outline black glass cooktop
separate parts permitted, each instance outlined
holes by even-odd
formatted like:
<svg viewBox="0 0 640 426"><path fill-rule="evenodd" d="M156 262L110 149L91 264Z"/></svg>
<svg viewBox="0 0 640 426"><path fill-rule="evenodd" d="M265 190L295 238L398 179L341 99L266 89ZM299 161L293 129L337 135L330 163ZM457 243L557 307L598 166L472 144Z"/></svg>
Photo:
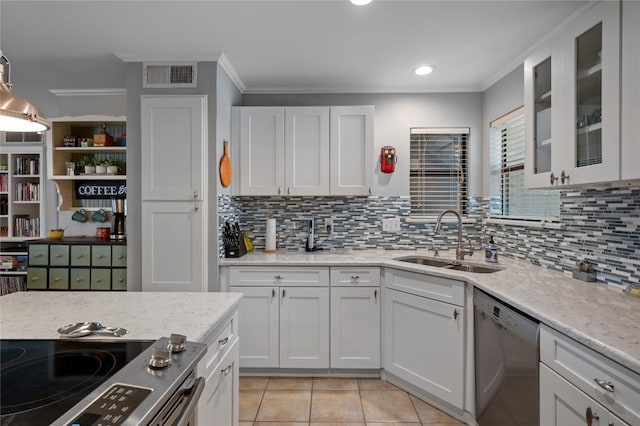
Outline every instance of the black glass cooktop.
<svg viewBox="0 0 640 426"><path fill-rule="evenodd" d="M0 426L27 426L49 425L98 386L151 345L152 341L142 342L131 341L113 342L58 340L0 340Z"/></svg>

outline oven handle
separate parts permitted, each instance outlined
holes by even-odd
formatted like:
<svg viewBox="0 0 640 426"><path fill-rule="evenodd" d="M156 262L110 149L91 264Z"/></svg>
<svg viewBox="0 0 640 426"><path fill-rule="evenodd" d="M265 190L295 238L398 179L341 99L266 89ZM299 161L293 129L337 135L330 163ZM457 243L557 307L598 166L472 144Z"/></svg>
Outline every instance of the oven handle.
<svg viewBox="0 0 640 426"><path fill-rule="evenodd" d="M197 378L192 386L183 390L183 395L190 394L189 399L187 403L180 416L174 426L187 426L193 412L196 408L199 399L204 389L205 381L206 380L202 377Z"/></svg>

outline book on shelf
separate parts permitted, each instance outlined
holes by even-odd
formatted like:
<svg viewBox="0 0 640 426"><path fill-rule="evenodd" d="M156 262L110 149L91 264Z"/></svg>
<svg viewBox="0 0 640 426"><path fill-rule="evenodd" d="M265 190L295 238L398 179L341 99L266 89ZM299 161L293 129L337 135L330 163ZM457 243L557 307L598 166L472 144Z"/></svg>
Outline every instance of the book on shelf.
<svg viewBox="0 0 640 426"><path fill-rule="evenodd" d="M26 276L0 276L0 295L4 295L20 291L27 291L27 283Z"/></svg>
<svg viewBox="0 0 640 426"><path fill-rule="evenodd" d="M30 218L29 215L14 215L13 218L14 223L13 236L16 237L36 237L40 236L40 218Z"/></svg>
<svg viewBox="0 0 640 426"><path fill-rule="evenodd" d="M15 164L14 175L39 175L39 159L30 157L15 157Z"/></svg>

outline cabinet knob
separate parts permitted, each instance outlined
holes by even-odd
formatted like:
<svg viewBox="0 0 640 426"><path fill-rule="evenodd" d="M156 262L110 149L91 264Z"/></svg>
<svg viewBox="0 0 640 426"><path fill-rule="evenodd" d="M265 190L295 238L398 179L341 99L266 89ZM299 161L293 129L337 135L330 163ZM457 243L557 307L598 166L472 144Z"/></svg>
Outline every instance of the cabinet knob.
<svg viewBox="0 0 640 426"><path fill-rule="evenodd" d="M550 178L550 184L553 185L557 183L558 179L558 177L552 172L551 171Z"/></svg>
<svg viewBox="0 0 640 426"><path fill-rule="evenodd" d="M591 407L587 407L586 413L585 414L585 418L587 425L588 426L592 426L593 420L599 421L599 417L596 413L592 411Z"/></svg>
<svg viewBox="0 0 640 426"><path fill-rule="evenodd" d="M357 281L361 278L357 275L352 275L351 277L351 281Z"/></svg>
<svg viewBox="0 0 640 426"><path fill-rule="evenodd" d="M281 193L281 188L279 187L277 191L277 194L280 195Z"/></svg>
<svg viewBox="0 0 640 426"><path fill-rule="evenodd" d="M125 279L121 278L117 281L120 283L124 282L124 280Z"/></svg>
<svg viewBox="0 0 640 426"><path fill-rule="evenodd" d="M225 376L226 376L231 372L233 364L232 366L232 364L230 365L224 369L221 370L221 374Z"/></svg>
<svg viewBox="0 0 640 426"><path fill-rule="evenodd" d="M199 211L199 206L196 204L194 207L194 211L197 212Z"/></svg>
<svg viewBox="0 0 640 426"><path fill-rule="evenodd" d="M281 280L284 278L280 275L277 275L273 277L275 278L273 279L277 280Z"/></svg>
<svg viewBox="0 0 640 426"><path fill-rule="evenodd" d="M608 391L613 393L614 391L614 385L610 382L605 382L605 381L598 378L594 378L594 381L602 388Z"/></svg>
<svg viewBox="0 0 640 426"><path fill-rule="evenodd" d="M105 257L105 255L100 255L96 257L99 259L104 259Z"/></svg>
<svg viewBox="0 0 640 426"><path fill-rule="evenodd" d="M290 195L291 194L291 190L289 186L287 189L287 194Z"/></svg>
<svg viewBox="0 0 640 426"><path fill-rule="evenodd" d="M100 283L101 281L102 283L102 279L98 278L97 280L96 278L96 282Z"/></svg>
<svg viewBox="0 0 640 426"><path fill-rule="evenodd" d="M566 179L567 183L568 183L569 179L569 175L564 172L566 171L562 170L560 178L561 183L564 184Z"/></svg>
<svg viewBox="0 0 640 426"><path fill-rule="evenodd" d="M220 340L218 342L220 346L223 346L227 344L229 340L229 338L228 336L222 339L218 339Z"/></svg>

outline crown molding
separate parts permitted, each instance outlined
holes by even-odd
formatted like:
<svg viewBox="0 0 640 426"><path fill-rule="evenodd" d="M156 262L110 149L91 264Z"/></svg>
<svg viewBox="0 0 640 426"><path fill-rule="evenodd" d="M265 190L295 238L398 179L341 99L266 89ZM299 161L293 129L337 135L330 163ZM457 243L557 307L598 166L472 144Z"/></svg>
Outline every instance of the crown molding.
<svg viewBox="0 0 640 426"><path fill-rule="evenodd" d="M219 57L217 61L218 63L226 73L242 94L247 90L246 86L239 75L226 55L222 52Z"/></svg>

